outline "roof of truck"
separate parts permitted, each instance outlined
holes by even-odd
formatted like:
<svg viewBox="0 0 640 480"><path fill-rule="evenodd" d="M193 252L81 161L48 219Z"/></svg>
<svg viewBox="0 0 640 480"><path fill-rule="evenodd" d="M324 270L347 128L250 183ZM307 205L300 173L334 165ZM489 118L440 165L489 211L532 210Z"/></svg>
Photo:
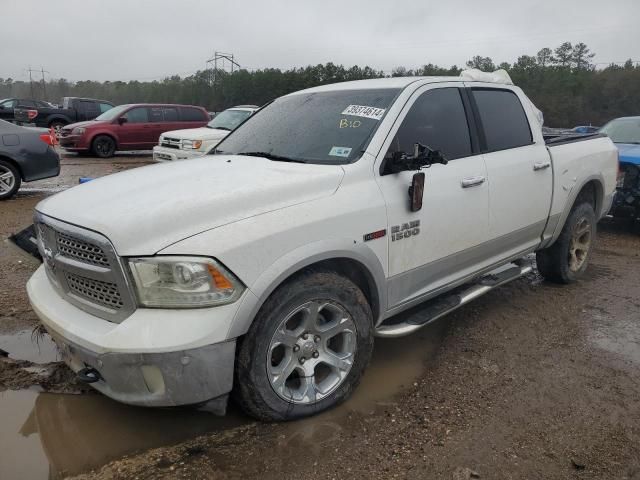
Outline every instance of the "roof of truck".
<svg viewBox="0 0 640 480"><path fill-rule="evenodd" d="M419 82L421 84L451 82L480 82L489 85L514 85L506 71L500 70L493 72L485 72L475 69L468 69L462 71L460 76L415 76L393 77L369 79L337 83L319 86L304 90L301 92L318 92L327 91L373 89L403 89L412 83Z"/></svg>
<svg viewBox="0 0 640 480"><path fill-rule="evenodd" d="M402 89L415 82L427 83L446 82L460 82L464 81L461 77L429 76L423 77L400 77L380 78L350 81L323 85L296 92L294 93L309 92L335 91L342 90L382 89Z"/></svg>

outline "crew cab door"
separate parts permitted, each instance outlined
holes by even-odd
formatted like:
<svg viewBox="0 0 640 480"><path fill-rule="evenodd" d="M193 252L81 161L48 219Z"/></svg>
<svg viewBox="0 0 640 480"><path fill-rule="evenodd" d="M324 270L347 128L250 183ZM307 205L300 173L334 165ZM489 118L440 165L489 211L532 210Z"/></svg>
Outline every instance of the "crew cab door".
<svg viewBox="0 0 640 480"><path fill-rule="evenodd" d="M489 198L486 168L482 155L477 154L477 141L469 127L471 111L461 83L442 83L423 87L417 90L403 109L383 145L376 163L376 177L386 203L388 219L389 267L388 300L391 309L459 279L477 270L483 258L482 246L488 239L488 206ZM449 161L448 165L437 164L423 170L426 175L422 209L413 213L410 209L408 190L416 171L389 173L385 168L394 152L412 153L414 143L420 143L443 153Z"/></svg>
<svg viewBox="0 0 640 480"><path fill-rule="evenodd" d="M475 110L481 144L487 169L489 189L489 236L495 261L516 255L532 249L539 244L548 218L552 198L553 180L553 170L550 156L539 128L531 129L538 121L529 107L530 103L518 89L485 87L471 84L469 95Z"/></svg>

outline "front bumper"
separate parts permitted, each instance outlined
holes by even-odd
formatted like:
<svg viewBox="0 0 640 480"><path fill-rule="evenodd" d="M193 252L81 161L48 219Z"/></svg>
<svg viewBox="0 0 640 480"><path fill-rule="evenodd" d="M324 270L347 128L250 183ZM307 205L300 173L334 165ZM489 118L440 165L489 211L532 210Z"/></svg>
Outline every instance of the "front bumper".
<svg viewBox="0 0 640 480"><path fill-rule="evenodd" d="M155 146L153 149L153 160L156 162L165 162L191 159L200 157L204 155L204 153L196 150L185 150L170 148L159 146Z"/></svg>
<svg viewBox="0 0 640 480"><path fill-rule="evenodd" d="M163 321L163 310L140 309L121 324L111 323L83 311L61 298L51 285L42 266L27 283L27 290L32 307L60 349L65 362L75 373L85 368L93 368L100 373L101 379L90 385L107 396L121 402L141 406L171 406L197 404L226 396L232 390L235 353L235 339L200 345L190 337L200 336L206 333L199 320L188 315L202 315L206 325L217 325L207 308L191 311L173 311L171 324L184 332L170 331L168 322Z"/></svg>
<svg viewBox="0 0 640 480"><path fill-rule="evenodd" d="M66 150L71 151L80 151L89 150L90 146L85 135L73 135L71 134L66 136L59 136L59 142L60 146Z"/></svg>

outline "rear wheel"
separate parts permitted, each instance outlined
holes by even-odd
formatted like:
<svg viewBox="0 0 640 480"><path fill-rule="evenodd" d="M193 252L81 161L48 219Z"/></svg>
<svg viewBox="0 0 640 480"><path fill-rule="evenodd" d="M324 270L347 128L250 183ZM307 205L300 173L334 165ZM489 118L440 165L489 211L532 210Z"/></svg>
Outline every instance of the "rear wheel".
<svg viewBox="0 0 640 480"><path fill-rule="evenodd" d="M593 207L590 203L581 203L573 208L568 218L559 237L551 247L540 251L536 254L538 269L545 279L558 283L568 284L578 279L586 269L593 249L596 233L596 219Z"/></svg>
<svg viewBox="0 0 640 480"><path fill-rule="evenodd" d="M240 346L237 360L235 397L246 412L255 417L267 421L296 419L318 413L334 406L346 399L356 387L370 359L373 346L372 310L361 290L349 280L333 272L306 272L280 287L263 306Z"/></svg>
<svg viewBox="0 0 640 480"><path fill-rule="evenodd" d="M113 156L116 150L116 146L115 142L111 137L104 135L99 135L93 140L91 149L92 153L101 158L109 158Z"/></svg>
<svg viewBox="0 0 640 480"><path fill-rule="evenodd" d="M19 173L15 167L9 162L0 159L0 200L6 200L14 196L21 184L21 178Z"/></svg>

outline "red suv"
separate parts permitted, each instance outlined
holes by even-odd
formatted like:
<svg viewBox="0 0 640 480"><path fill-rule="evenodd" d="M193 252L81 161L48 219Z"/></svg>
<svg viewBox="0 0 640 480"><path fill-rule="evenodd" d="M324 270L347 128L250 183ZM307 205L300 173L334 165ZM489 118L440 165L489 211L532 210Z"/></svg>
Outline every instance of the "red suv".
<svg viewBox="0 0 640 480"><path fill-rule="evenodd" d="M113 156L116 150L151 150L158 142L160 135L166 131L204 127L210 119L207 112L204 108L193 106L164 104L130 104L114 107L91 121L77 123L66 126L61 130L59 138L61 146L68 151L83 152L91 152L101 158L107 158Z"/></svg>

